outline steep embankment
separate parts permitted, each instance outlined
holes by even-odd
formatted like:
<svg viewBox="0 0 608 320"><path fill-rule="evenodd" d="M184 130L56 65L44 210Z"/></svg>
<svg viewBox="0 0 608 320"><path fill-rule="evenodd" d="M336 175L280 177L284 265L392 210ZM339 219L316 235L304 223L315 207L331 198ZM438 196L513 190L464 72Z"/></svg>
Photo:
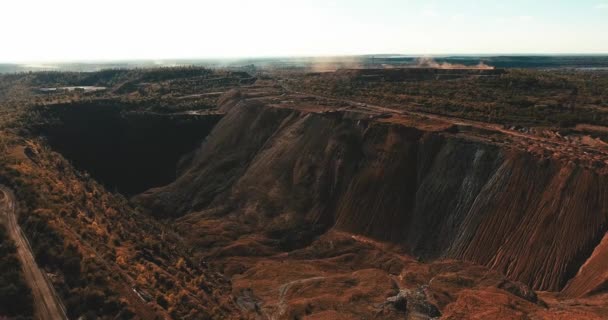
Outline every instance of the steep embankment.
<svg viewBox="0 0 608 320"><path fill-rule="evenodd" d="M276 236L292 244L328 229L333 228L400 244L423 259L454 258L475 262L489 267L541 290L559 291L574 276L606 233L608 214L608 193L606 177L595 170L575 163L540 156L498 141L506 141L505 132L485 132L439 120L407 115L387 117L340 105L319 105L303 98L299 104L289 100L302 97L263 97L246 92L227 96L223 101L227 113L193 157L189 166L177 180L166 187L150 190L136 198L154 213L173 217L188 215L181 220L196 226L192 221L220 216L236 217L239 223L223 226L217 237L202 235L194 229L185 231L194 237L207 237L205 245L216 246L227 243L262 226L271 237Z"/></svg>
<svg viewBox="0 0 608 320"><path fill-rule="evenodd" d="M134 107L114 101L97 101L88 103L58 104L40 109L42 123L36 127L36 131L47 138L50 145L73 162L78 169L87 171L111 190L116 190L128 195L136 194L149 188L166 184L176 179L176 163L199 144L222 116L218 114L192 114L188 113L172 114L163 114L135 111Z"/></svg>
<svg viewBox="0 0 608 320"><path fill-rule="evenodd" d="M37 264L46 272L65 305L68 318L75 319L82 317L105 319L176 319L239 318L240 314L233 306L225 279L220 275L200 264L190 253L190 249L183 244L182 237L171 228L135 210L121 195L108 192L88 175L76 171L68 161L37 141L27 140L9 135L11 142L0 160L0 181L14 190L19 212L19 224L30 243Z"/></svg>
<svg viewBox="0 0 608 320"><path fill-rule="evenodd" d="M591 294L604 292L608 291L608 234L606 234L599 245L595 249L591 256L580 269L576 276L571 280L563 290L563 295L571 297L579 297Z"/></svg>

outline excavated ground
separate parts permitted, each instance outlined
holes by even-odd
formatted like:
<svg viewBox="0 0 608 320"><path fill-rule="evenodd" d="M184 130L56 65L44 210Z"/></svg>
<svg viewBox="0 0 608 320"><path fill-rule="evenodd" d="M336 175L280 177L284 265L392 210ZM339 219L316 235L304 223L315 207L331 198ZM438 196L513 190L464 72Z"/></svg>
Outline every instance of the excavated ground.
<svg viewBox="0 0 608 320"><path fill-rule="evenodd" d="M225 114L173 183L138 195L135 200L154 215L177 218L177 226L196 251L201 263L216 268L231 278L234 298L243 311L265 318L347 319L372 317L421 319L442 316L447 319L600 319L608 317L606 230L608 225L607 146L553 134L550 129L518 131L491 124L390 109L384 107L295 92L276 84L229 92L220 101L220 111Z"/></svg>
<svg viewBox="0 0 608 320"><path fill-rule="evenodd" d="M79 169L86 171L110 190L117 191L126 195L134 195L152 187L161 186L175 180L180 162L187 163L189 153L197 147L221 118L221 114L217 113L202 114L196 113L162 114L147 112L129 111L127 107L118 102L77 102L79 103L50 105L40 111L46 121L35 128L39 134L46 137L51 147L61 153Z"/></svg>

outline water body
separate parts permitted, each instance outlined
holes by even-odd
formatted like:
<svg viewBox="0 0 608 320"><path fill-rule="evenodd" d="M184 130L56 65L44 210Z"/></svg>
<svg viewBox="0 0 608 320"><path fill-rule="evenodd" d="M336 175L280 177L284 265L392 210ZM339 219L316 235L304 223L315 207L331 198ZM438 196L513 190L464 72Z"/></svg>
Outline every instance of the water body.
<svg viewBox="0 0 608 320"><path fill-rule="evenodd" d="M50 92L69 91L82 91L87 92L102 91L107 89L106 87L94 86L68 86L64 87L57 87L41 88L37 89L38 91L45 92Z"/></svg>

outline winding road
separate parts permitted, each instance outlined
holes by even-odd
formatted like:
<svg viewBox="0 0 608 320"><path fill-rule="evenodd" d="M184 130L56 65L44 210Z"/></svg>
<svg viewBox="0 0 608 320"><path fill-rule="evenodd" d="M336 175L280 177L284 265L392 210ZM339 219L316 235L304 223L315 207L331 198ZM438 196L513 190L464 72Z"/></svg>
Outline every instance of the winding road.
<svg viewBox="0 0 608 320"><path fill-rule="evenodd" d="M608 155L608 147L604 146L589 145L559 137L550 138L538 135L505 128L502 124L494 123L489 123L462 118L408 109L387 107L364 102L321 95L310 92L294 90L283 82L278 82L282 89L287 93L307 96L322 100L326 100L340 102L376 114L389 114L397 118L404 116L413 116L427 118L457 125L462 125L482 130L487 130L502 134L509 139L508 144L525 149L529 149L531 145L537 146L554 153L568 155L570 159L602 162L608 165L608 160L605 160Z"/></svg>
<svg viewBox="0 0 608 320"><path fill-rule="evenodd" d="M30 245L18 224L15 211L15 199L12 191L4 186L0 185L0 222L6 225L7 230L10 237L15 243L17 250L17 255L20 260L25 280L31 289L35 308L35 318L42 320L58 320L67 319L64 306L55 291L52 285L46 276L36 263Z"/></svg>

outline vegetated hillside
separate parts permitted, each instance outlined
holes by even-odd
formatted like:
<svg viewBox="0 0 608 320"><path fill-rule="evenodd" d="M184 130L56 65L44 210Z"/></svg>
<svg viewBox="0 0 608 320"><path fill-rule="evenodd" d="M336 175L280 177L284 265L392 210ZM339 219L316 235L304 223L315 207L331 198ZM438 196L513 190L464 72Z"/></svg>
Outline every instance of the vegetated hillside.
<svg viewBox="0 0 608 320"><path fill-rule="evenodd" d="M87 175L76 172L64 158L35 141L16 138L8 143L10 157L3 158L0 174L3 182L14 190L20 203L20 222L33 248L38 264L52 274L52 280L66 306L70 318L79 316L129 319L135 316L142 319L170 316L174 318L208 318L212 315L229 314L230 301L223 301L224 280L189 257L188 250L184 248L178 235L172 229L162 225L133 209L122 196L111 194Z"/></svg>
<svg viewBox="0 0 608 320"><path fill-rule="evenodd" d="M33 315L33 305L32 301L31 290L24 281L20 263L16 255L16 251L15 244L10 240L6 229L4 225L0 225L0 317L9 317L15 319L31 319Z"/></svg>
<svg viewBox="0 0 608 320"><path fill-rule="evenodd" d="M169 226L164 225L137 211L121 194L112 194L87 174L75 169L70 162L50 148L48 144L34 134L33 125L50 125L61 116L50 120L42 109L63 103L64 110L72 105L94 106L102 105L105 100L119 101L118 106L124 106L127 99L136 104L130 117L122 118L118 112L103 119L119 119L128 123L128 128L146 128L146 124L164 124L166 133L176 133L170 131L172 120L180 124L179 116L164 115L192 109L205 110L217 94L172 101L171 94L161 93L154 87L144 93L164 102L137 104L143 100L140 92L127 92L117 98L113 90L124 81L153 77L149 81L156 81L155 70L147 71L136 70L127 72L119 71L70 75L54 73L9 75L0 77L0 129L0 182L13 190L19 203L19 222L32 246L37 263L47 272L64 303L70 318L111 319L152 319L163 318L186 319L235 318L241 317L230 297L226 281L223 277L191 257L189 248L185 247L180 236ZM49 94L38 93L36 88L57 85L83 85L70 81L70 77L98 79L90 83L98 86L106 81L111 87L102 92L60 92ZM205 75L215 79L214 73L198 69L193 71L186 68L187 77ZM80 129L98 128L93 120L71 125ZM176 92L192 90L199 82L193 81L187 86L173 87ZM175 69L176 74L169 77L163 74L161 81L176 81L183 72ZM106 131L121 129L114 123L104 123ZM72 138L92 137L82 132L72 131ZM153 108L162 108L165 112L161 115L156 115ZM166 108L164 103L172 104L176 109ZM60 113L69 119L70 112ZM177 143L174 147L178 149L184 146ZM65 142L78 144L78 140ZM173 174L176 164L172 163ZM117 77L123 80L109 80ZM155 147L148 144L148 150ZM61 128L53 127L61 133ZM27 299L23 296L14 299Z"/></svg>
<svg viewBox="0 0 608 320"><path fill-rule="evenodd" d="M522 137L498 132L477 130L440 121L411 116L376 118L348 107L330 113L321 105L313 112L311 99L291 105L289 96L253 98L257 93L232 93L224 101L225 115L193 158L190 165L176 181L166 187L153 189L137 197L152 213L180 217L181 227L194 245L203 250L210 247L216 248L213 257L250 257L274 255L276 248L288 251L307 247L319 235L330 229L349 232L400 245L409 253L431 262L446 258L476 262L540 290L560 291L591 255L606 232L608 205L605 172L582 159L574 161L532 151L532 145L520 146ZM247 276L247 262L228 265ZM543 147L544 141L529 140ZM263 273L265 269L256 268L256 273Z"/></svg>

